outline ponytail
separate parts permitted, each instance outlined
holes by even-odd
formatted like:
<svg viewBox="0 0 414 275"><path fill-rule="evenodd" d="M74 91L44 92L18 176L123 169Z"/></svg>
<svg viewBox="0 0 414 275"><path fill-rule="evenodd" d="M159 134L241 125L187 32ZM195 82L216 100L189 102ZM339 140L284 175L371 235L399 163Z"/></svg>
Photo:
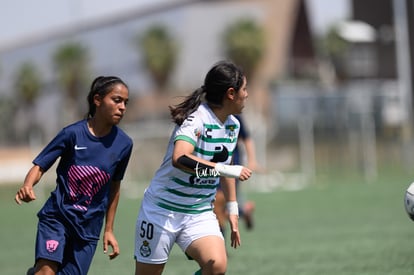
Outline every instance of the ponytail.
<svg viewBox="0 0 414 275"><path fill-rule="evenodd" d="M186 97L184 101L174 106L169 106L170 112L173 122L180 126L188 116L189 115L197 109L202 102L203 100L203 96L205 92L205 87L203 86L193 92L193 93Z"/></svg>

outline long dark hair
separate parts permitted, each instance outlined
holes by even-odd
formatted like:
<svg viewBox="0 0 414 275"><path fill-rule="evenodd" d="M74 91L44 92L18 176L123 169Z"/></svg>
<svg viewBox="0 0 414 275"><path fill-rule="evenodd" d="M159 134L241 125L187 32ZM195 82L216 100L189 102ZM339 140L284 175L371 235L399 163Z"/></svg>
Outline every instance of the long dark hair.
<svg viewBox="0 0 414 275"><path fill-rule="evenodd" d="M197 89L191 94L184 99L184 101L174 106L169 106L172 119L177 125L181 125L188 116L197 109L204 99L210 106L222 106L223 98L229 88L234 88L235 92L239 91L243 83L244 74L241 68L229 61L220 61L213 66L208 72L204 81L204 85Z"/></svg>
<svg viewBox="0 0 414 275"><path fill-rule="evenodd" d="M119 84L123 84L127 89L128 87L125 82L118 77L114 76L100 76L96 78L95 78L91 85L89 93L87 97L88 104L89 108L87 115L86 113L86 118L92 118L95 114L96 110L96 106L94 102L94 96L97 94L102 98L106 96L112 89L114 85Z"/></svg>

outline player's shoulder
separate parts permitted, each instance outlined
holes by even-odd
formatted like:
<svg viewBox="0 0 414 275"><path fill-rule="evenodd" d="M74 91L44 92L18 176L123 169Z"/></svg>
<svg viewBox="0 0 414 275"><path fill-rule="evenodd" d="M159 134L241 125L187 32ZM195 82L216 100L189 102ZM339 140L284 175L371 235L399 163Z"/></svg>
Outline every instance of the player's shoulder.
<svg viewBox="0 0 414 275"><path fill-rule="evenodd" d="M206 120L208 115L204 106L202 105L200 105L197 109L187 116L182 125L180 125L184 127L189 126L194 126L202 125L205 120Z"/></svg>
<svg viewBox="0 0 414 275"><path fill-rule="evenodd" d="M130 144L134 143L133 142L132 138L127 134L124 130L117 126L114 126L117 132L118 137L124 140Z"/></svg>
<svg viewBox="0 0 414 275"><path fill-rule="evenodd" d="M82 120L81 120L68 125L62 128L61 132L64 134L69 134L67 135L79 133L77 132L81 131L85 131L83 130L87 129L87 123L86 119Z"/></svg>
<svg viewBox="0 0 414 275"><path fill-rule="evenodd" d="M229 116L227 120L227 124L231 125L235 125L238 128L240 128L240 122L238 118L236 117L238 116L233 115L229 115Z"/></svg>

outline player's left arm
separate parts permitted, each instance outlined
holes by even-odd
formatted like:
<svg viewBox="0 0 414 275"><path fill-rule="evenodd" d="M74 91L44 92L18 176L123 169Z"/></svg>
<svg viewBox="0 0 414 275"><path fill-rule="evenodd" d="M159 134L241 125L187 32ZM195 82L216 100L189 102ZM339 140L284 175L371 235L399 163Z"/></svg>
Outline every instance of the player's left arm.
<svg viewBox="0 0 414 275"><path fill-rule="evenodd" d="M114 229L114 222L120 195L120 180L116 180L111 182L110 192L109 197L109 202L107 210L106 217L105 227L103 239L103 249L106 254L108 250L108 246L112 246L112 252L108 255L110 259L113 259L119 255L120 251L118 243L115 237L113 229Z"/></svg>
<svg viewBox="0 0 414 275"><path fill-rule="evenodd" d="M238 217L239 219L238 206L236 192L236 183L234 178L225 177L221 177L220 182L226 202L226 206L229 217L228 217L230 225L231 235L231 245L234 249L241 245L241 239L239 230L238 225Z"/></svg>

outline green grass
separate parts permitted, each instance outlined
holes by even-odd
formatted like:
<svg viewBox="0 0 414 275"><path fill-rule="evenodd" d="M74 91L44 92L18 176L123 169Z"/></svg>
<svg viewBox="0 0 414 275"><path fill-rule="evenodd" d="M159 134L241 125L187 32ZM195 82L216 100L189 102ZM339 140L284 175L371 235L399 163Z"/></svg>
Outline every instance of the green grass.
<svg viewBox="0 0 414 275"><path fill-rule="evenodd" d="M398 171L380 175L377 181L367 184L356 176L350 177L330 175L320 178L316 182L301 190L295 191L276 190L270 193L249 192L248 197L256 202L255 227L253 231L245 231L242 225L242 246L236 250L229 248L229 259L228 274L236 274L331 275L398 275L413 274L414 268L413 253L414 223L410 221L403 208L403 194L412 177ZM2 257L0 257L0 274L23 274L33 261L34 242L36 231L36 213L43 203L44 199L21 206L14 205L13 198L17 187L13 186L0 187L0 216L2 223ZM116 222L116 234L121 247L121 256L110 262L102 252L101 242L97 251L89 274L133 274L134 270L133 256L135 221L140 201L123 196L119 206ZM163 274L172 275L192 274L197 268L195 261L188 261L178 247L175 247Z"/></svg>

